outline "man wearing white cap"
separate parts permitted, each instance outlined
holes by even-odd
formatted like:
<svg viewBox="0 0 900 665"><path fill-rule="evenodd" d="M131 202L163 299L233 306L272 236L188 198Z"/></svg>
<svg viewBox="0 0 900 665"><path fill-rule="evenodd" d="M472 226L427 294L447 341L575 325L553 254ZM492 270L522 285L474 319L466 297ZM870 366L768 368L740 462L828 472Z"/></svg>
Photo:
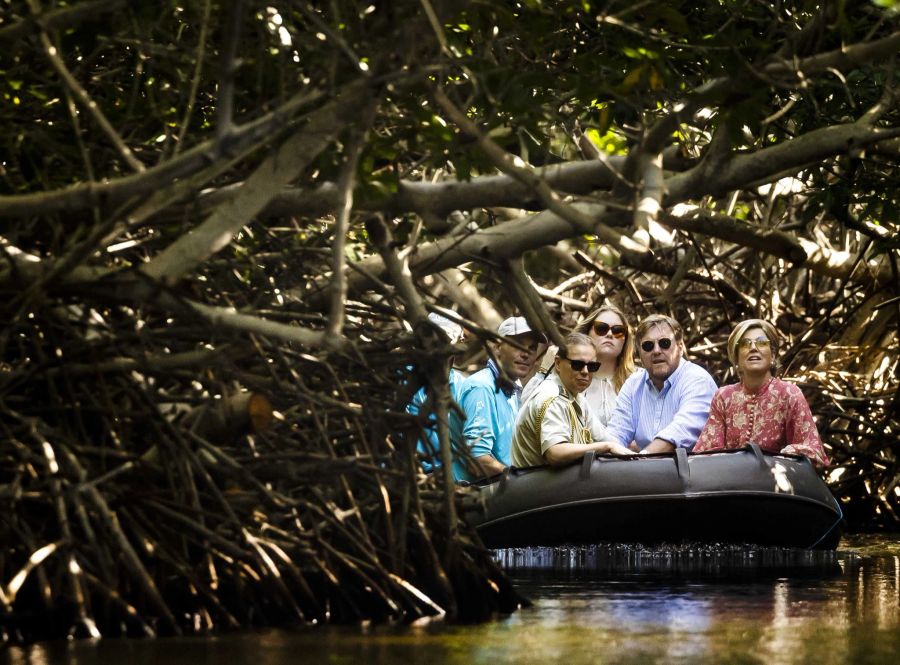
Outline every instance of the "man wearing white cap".
<svg viewBox="0 0 900 665"><path fill-rule="evenodd" d="M537 359L545 338L542 334L533 331L524 317L509 317L501 323L497 330L499 337L511 340L515 345L505 341L489 342L494 358L489 360L486 367L467 378L462 384L458 401L465 415L464 421L457 413L451 414L451 437L455 450L468 450L470 456L455 455L453 469L455 479L471 481L499 473L511 463L511 443L519 406L520 380L528 375Z"/></svg>

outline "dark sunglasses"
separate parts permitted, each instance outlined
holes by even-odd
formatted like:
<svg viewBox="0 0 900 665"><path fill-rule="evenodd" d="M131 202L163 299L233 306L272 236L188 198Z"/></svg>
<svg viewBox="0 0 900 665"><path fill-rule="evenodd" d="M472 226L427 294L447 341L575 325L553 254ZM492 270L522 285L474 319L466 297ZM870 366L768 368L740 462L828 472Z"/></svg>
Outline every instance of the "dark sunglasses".
<svg viewBox="0 0 900 665"><path fill-rule="evenodd" d="M655 341L649 340L643 341L640 346L643 351L648 353L653 351L655 344L658 344L659 348L664 351L669 349L672 345L672 339L668 338L661 338Z"/></svg>
<svg viewBox="0 0 900 665"><path fill-rule="evenodd" d="M582 372L586 367L589 373L595 373L600 369L601 363L597 361L589 361L589 362L578 360L572 360L565 358L560 359L567 361L575 372Z"/></svg>
<svg viewBox="0 0 900 665"><path fill-rule="evenodd" d="M601 337L606 336L611 331L614 338L619 339L623 338L626 333L626 328L622 325L610 325L604 322L598 322L594 324L594 332Z"/></svg>

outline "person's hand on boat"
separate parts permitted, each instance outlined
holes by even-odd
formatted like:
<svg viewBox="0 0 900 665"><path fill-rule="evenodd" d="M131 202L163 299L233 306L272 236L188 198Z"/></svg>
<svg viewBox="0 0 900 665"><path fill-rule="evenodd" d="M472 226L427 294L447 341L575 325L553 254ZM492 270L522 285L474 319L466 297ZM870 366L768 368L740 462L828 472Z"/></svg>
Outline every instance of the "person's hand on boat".
<svg viewBox="0 0 900 665"><path fill-rule="evenodd" d="M603 446L607 449L598 451L620 456L631 456L636 453L628 447L624 446L617 442L603 442L599 445Z"/></svg>
<svg viewBox="0 0 900 665"><path fill-rule="evenodd" d="M639 451L641 455L660 453L672 453L676 450L674 444L664 439L658 438L654 438L649 444Z"/></svg>
<svg viewBox="0 0 900 665"><path fill-rule="evenodd" d="M565 442L553 445L543 453L544 460L552 466L566 465L582 459L585 453L592 451L599 454L609 453L616 455L633 455L633 453L625 447L615 442L601 442L596 441L586 444Z"/></svg>

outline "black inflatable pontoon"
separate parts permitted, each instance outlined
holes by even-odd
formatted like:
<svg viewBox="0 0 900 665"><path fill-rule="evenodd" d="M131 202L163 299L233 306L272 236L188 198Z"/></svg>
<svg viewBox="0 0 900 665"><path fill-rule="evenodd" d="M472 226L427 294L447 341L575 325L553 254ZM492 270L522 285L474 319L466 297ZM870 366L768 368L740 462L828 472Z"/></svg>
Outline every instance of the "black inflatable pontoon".
<svg viewBox="0 0 900 665"><path fill-rule="evenodd" d="M580 464L559 468L508 469L497 481L482 487L484 502L466 514L487 547L496 548L611 542L659 543L738 543L816 549L834 549L840 540L841 508L806 457L771 455L753 444L740 450L690 455L680 448L676 454L640 456L630 458L598 457L588 452Z"/></svg>

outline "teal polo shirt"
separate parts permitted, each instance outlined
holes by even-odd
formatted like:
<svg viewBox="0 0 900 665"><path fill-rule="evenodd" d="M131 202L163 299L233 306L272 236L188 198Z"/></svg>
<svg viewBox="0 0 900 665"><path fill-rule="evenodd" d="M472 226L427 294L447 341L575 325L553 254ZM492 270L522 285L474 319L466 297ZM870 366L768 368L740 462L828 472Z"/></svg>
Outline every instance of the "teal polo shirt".
<svg viewBox="0 0 900 665"><path fill-rule="evenodd" d="M511 465L511 443L519 407L518 390L506 391L496 384L499 372L493 361L489 361L488 366L468 377L461 385L458 401L465 415L464 421L458 414L451 414L450 423L451 440L455 450L468 449L473 457L491 455L506 466ZM459 455L454 455L453 472L456 480L474 480Z"/></svg>

